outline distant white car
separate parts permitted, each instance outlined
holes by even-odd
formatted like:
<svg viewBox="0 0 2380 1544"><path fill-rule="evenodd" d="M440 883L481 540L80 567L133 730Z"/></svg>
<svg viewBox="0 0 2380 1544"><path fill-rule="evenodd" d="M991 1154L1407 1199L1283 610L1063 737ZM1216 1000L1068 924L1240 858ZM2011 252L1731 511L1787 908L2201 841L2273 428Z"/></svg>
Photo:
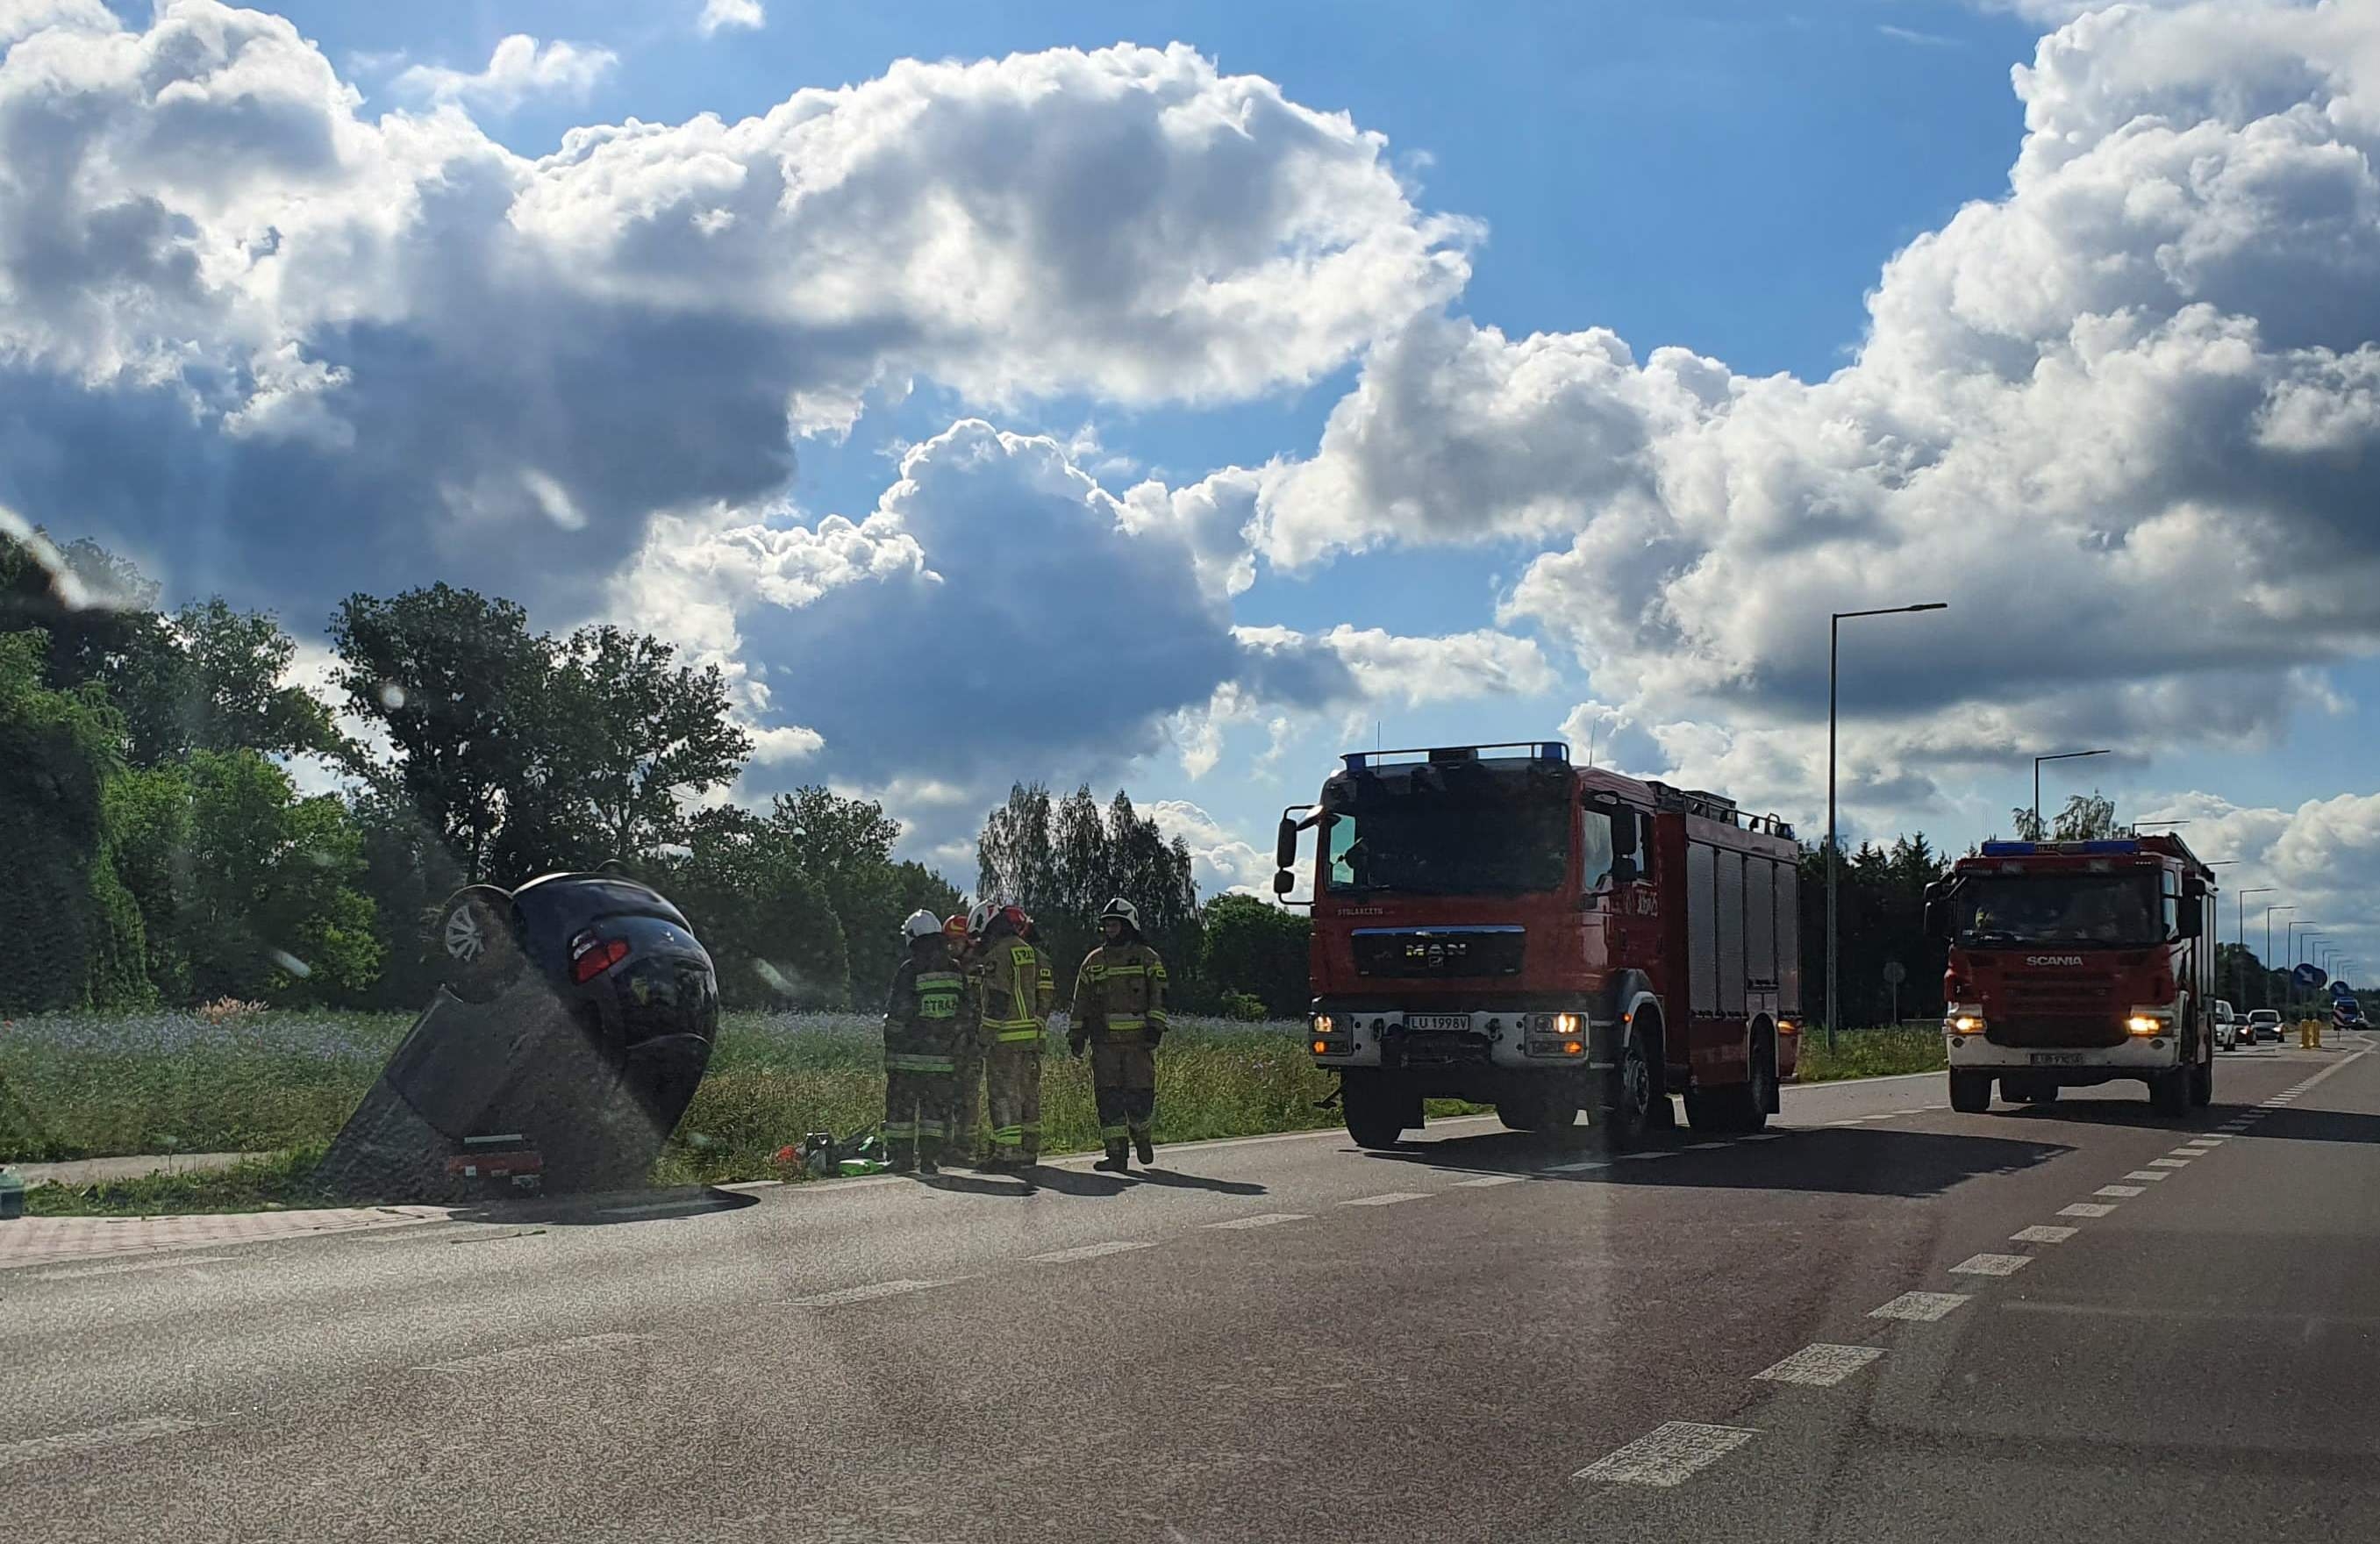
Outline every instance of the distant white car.
<svg viewBox="0 0 2380 1544"><path fill-rule="evenodd" d="M2252 1044L2268 1038L2277 1043L2282 1039L2282 1021L2280 1012L2271 1009L2260 1009L2250 1012L2245 1026L2245 1037Z"/></svg>
<svg viewBox="0 0 2380 1544"><path fill-rule="evenodd" d="M2230 1002L2218 1000L2215 1003L2213 1012L2216 1041L2217 1049L2226 1051L2237 1049L2240 1023Z"/></svg>

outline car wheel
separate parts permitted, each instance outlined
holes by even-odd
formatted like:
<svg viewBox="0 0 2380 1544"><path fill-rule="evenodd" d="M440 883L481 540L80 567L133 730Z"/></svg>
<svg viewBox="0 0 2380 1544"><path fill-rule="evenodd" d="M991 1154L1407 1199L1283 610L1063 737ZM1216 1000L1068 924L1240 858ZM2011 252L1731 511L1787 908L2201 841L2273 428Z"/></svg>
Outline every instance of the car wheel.
<svg viewBox="0 0 2380 1544"><path fill-rule="evenodd" d="M510 986L525 964L516 915L509 894L496 886L470 885L451 897L439 916L435 940L443 985L456 998L474 1004L491 1002Z"/></svg>

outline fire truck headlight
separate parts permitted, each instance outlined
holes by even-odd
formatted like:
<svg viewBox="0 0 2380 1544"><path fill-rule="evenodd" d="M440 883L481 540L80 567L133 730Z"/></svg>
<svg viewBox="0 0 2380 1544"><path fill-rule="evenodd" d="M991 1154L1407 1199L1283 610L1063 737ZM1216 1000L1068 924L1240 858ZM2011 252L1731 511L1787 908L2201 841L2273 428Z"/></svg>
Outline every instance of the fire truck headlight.
<svg viewBox="0 0 2380 1544"><path fill-rule="evenodd" d="M1952 1018L1950 1027L1955 1033L1962 1035L1979 1033L1985 1028L1985 1022L1980 1016L1961 1015Z"/></svg>
<svg viewBox="0 0 2380 1544"><path fill-rule="evenodd" d="M2166 1027L2161 1020L2148 1016L2136 1015L2127 1019L2127 1028L2132 1036L2147 1036L2158 1034Z"/></svg>
<svg viewBox="0 0 2380 1544"><path fill-rule="evenodd" d="M1314 1016L1313 1025L1314 1032L1318 1035L1329 1035L1334 1032L1334 1022L1330 1015L1318 1015Z"/></svg>
<svg viewBox="0 0 2380 1544"><path fill-rule="evenodd" d="M1578 1015L1568 1013L1555 1015L1552 1027L1556 1033L1564 1036L1572 1036L1578 1034L1580 1027L1580 1019Z"/></svg>

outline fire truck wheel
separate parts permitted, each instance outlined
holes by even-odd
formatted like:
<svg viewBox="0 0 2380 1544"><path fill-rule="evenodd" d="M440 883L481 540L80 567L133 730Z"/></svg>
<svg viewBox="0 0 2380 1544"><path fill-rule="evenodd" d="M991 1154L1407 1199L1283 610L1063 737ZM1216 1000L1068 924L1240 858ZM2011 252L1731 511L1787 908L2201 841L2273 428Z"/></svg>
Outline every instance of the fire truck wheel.
<svg viewBox="0 0 2380 1544"><path fill-rule="evenodd" d="M2190 1087L2191 1070L2186 1067L2176 1067L2156 1074L2149 1081L2150 1099L2154 1113L2163 1116L2178 1116L2186 1114L2190 1106Z"/></svg>
<svg viewBox="0 0 2380 1544"><path fill-rule="evenodd" d="M2214 1062L2211 1050L2203 1060L2192 1066L2190 1078L2190 1102L2193 1107L2204 1108L2211 1105L2214 1088Z"/></svg>
<svg viewBox="0 0 2380 1544"><path fill-rule="evenodd" d="M1511 1130L1526 1133L1539 1130L1546 1113L1534 1103L1518 1100L1500 1100L1496 1106L1497 1114L1501 1124Z"/></svg>
<svg viewBox="0 0 2380 1544"><path fill-rule="evenodd" d="M1605 1147L1615 1151L1628 1151L1641 1145L1655 1122L1654 1103L1666 1098L1658 1089L1658 1067L1647 1043L1653 1039L1639 1025L1639 1032L1630 1035L1621 1052L1620 1064L1611 1072L1597 1122Z"/></svg>
<svg viewBox="0 0 2380 1544"><path fill-rule="evenodd" d="M1991 1102L1992 1079L1988 1073L1953 1071L1949 1076L1950 1105L1955 1112L1965 1113L1978 1113L1987 1112Z"/></svg>
<svg viewBox="0 0 2380 1544"><path fill-rule="evenodd" d="M1416 1113L1411 1107L1417 1102L1403 1093L1372 1079L1342 1076L1342 1112L1347 1132L1359 1147L1378 1151L1397 1148L1402 1131L1409 1123L1407 1115Z"/></svg>

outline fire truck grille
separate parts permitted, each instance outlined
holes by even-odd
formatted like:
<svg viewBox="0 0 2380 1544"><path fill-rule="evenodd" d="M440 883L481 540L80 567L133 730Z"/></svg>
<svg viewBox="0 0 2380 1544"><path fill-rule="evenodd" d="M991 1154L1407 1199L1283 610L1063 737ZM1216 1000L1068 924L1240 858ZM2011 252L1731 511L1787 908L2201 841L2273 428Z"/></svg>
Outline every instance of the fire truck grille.
<svg viewBox="0 0 2380 1544"><path fill-rule="evenodd" d="M1525 936L1518 928L1509 930L1464 929L1361 930L1350 939L1356 973L1366 977L1411 979L1505 977L1521 973Z"/></svg>
<svg viewBox="0 0 2380 1544"><path fill-rule="evenodd" d="M1425 1031L1402 1030L1390 1037L1386 1047L1391 1064L1413 1066L1436 1066L1488 1064L1490 1059L1489 1044L1485 1038L1457 1031Z"/></svg>
<svg viewBox="0 0 2380 1544"><path fill-rule="evenodd" d="M1992 1044L2022 1048L2102 1048L2123 1044L2127 1034L2121 1022L2111 1015L2071 1016L2029 1014L1998 1018L1987 1022L1986 1038Z"/></svg>

